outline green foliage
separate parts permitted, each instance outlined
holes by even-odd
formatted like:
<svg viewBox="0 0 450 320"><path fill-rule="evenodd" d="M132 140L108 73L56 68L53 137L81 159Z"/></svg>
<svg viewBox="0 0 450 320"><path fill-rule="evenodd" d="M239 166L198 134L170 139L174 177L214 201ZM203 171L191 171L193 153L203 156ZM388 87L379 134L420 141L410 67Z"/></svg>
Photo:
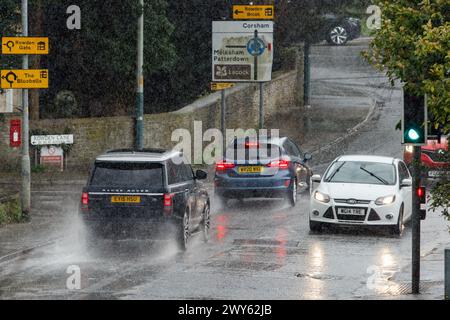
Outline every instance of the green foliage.
<svg viewBox="0 0 450 320"><path fill-rule="evenodd" d="M386 71L392 83L398 79L403 82L406 90L419 95L428 94L428 109L434 120L431 125L441 126L447 134L450 130L450 2L446 0L423 1L409 0L395 1L377 0L376 3L381 7L383 16L381 29L377 30L369 51L364 54L368 60L382 71ZM444 208L444 215L449 218L450 185L446 176L436 186L432 192L432 206L435 210L439 208Z"/></svg>
<svg viewBox="0 0 450 320"><path fill-rule="evenodd" d="M438 210L442 210L442 214L450 221L450 210L449 212L450 204L450 177L448 173L446 173L444 169L432 191L432 195L431 199L430 204L431 209L435 211ZM450 163L450 152L446 151L445 155L448 163Z"/></svg>
<svg viewBox="0 0 450 320"><path fill-rule="evenodd" d="M7 224L10 224L23 222L23 219L20 204L18 198L13 198L11 199L6 201L2 201L0 204L0 226Z"/></svg>
<svg viewBox="0 0 450 320"><path fill-rule="evenodd" d="M381 7L383 16L381 29L376 32L369 51L364 54L367 59L381 70L385 70L393 83L397 78L404 83L405 89L415 94L428 94L429 113L434 117L434 125L442 125L446 132L450 131L450 6L449 0L421 1L410 0L394 1L379 0L375 2Z"/></svg>
<svg viewBox="0 0 450 320"><path fill-rule="evenodd" d="M37 174L44 173L47 171L47 167L42 165L35 165L31 167L31 172L36 174L37 172Z"/></svg>

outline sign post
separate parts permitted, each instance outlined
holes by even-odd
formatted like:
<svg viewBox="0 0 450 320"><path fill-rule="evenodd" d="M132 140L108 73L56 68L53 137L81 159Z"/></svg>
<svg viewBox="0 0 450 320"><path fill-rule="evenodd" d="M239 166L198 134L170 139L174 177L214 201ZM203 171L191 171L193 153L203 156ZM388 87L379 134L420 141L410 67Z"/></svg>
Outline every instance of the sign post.
<svg viewBox="0 0 450 320"><path fill-rule="evenodd" d="M10 55L45 55L49 53L49 42L48 37L2 37L2 53Z"/></svg>
<svg viewBox="0 0 450 320"><path fill-rule="evenodd" d="M233 5L233 20L274 20L274 5Z"/></svg>
<svg viewBox="0 0 450 320"><path fill-rule="evenodd" d="M264 128L264 82L271 81L273 60L273 39L274 23L271 21L213 21L212 62L212 78L214 82L255 82L259 83L260 98L259 105L259 128ZM244 6L242 7L255 8L259 6ZM271 19L273 18L273 7Z"/></svg>
<svg viewBox="0 0 450 320"><path fill-rule="evenodd" d="M6 89L44 89L48 88L48 69L31 70L1 70L1 88Z"/></svg>
<svg viewBox="0 0 450 320"><path fill-rule="evenodd" d="M213 82L266 82L271 81L273 58L273 35L274 25L272 21L263 22L259 21L213 21L212 67L213 73L212 78Z"/></svg>
<svg viewBox="0 0 450 320"><path fill-rule="evenodd" d="M31 172L29 150L29 101L28 88L48 88L48 70L28 70L29 66L29 62L28 55L49 54L49 42L47 37L28 37L28 0L21 0L22 37L2 37L2 54L18 55L23 55L22 66L22 70L5 70L1 71L1 88L12 89L22 89L22 101L23 105L22 122L22 174L21 202L22 212L25 219L29 219L29 215L31 207Z"/></svg>
<svg viewBox="0 0 450 320"><path fill-rule="evenodd" d="M450 300L450 249L446 249L445 252L445 300Z"/></svg>
<svg viewBox="0 0 450 320"><path fill-rule="evenodd" d="M64 166L64 154L63 150L59 145L66 144L74 144L74 139L73 135L38 135L31 137L31 145L36 146L43 146L41 149L40 164L45 165L51 165L59 167L63 172Z"/></svg>

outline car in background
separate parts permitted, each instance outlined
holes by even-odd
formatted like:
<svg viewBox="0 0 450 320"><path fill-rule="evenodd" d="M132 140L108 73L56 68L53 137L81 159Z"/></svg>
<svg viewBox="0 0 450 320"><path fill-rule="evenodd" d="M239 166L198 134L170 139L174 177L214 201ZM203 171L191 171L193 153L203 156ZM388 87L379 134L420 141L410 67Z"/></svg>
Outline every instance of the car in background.
<svg viewBox="0 0 450 320"><path fill-rule="evenodd" d="M80 215L87 231L86 237L94 239L98 237L121 236L129 237L138 235L151 236L160 228L170 230L175 237L181 249L185 250L189 239L192 234L201 232L205 241L208 240L210 224L210 201L207 191L199 181L206 179L207 174L199 169L195 174L180 152L155 149L134 150L128 149L108 151L96 159L87 183L82 192Z"/></svg>
<svg viewBox="0 0 450 320"><path fill-rule="evenodd" d="M429 140L426 146L421 146L421 161L423 165L426 169L426 174L428 178L433 179L439 177L443 173L448 171L449 167L448 148L448 137L442 137L441 141L433 140ZM410 166L412 162L413 158L413 146L407 146L404 150L404 160L407 165Z"/></svg>
<svg viewBox="0 0 450 320"><path fill-rule="evenodd" d="M323 177L316 175L312 177L312 189L310 203L310 231L319 233L325 225L384 226L390 229L391 233L395 235L401 235L404 227L404 222L411 218L412 208L412 178L406 165L402 160L388 157L368 156L357 155L340 157L334 160ZM314 183L320 184L314 188Z"/></svg>
<svg viewBox="0 0 450 320"><path fill-rule="evenodd" d="M288 137L278 138L255 138L235 139L227 149L225 158L216 163L214 185L215 194L219 201L226 205L228 199L263 198L285 198L292 207L296 205L298 194L303 191L309 190L309 183L312 172L307 163L311 158L311 154L302 152L300 148Z"/></svg>
<svg viewBox="0 0 450 320"><path fill-rule="evenodd" d="M324 26L322 30L322 40L326 40L330 44L337 46L341 46L345 45L349 41L359 38L361 34L361 20L357 18L351 17L341 17L331 14L327 14L322 16L324 22Z"/></svg>

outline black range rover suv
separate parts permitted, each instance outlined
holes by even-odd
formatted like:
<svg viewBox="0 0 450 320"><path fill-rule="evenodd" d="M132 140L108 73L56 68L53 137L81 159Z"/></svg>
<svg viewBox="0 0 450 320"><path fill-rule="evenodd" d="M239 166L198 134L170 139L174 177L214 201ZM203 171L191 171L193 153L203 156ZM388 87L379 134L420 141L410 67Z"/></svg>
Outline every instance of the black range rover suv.
<svg viewBox="0 0 450 320"><path fill-rule="evenodd" d="M209 237L210 219L210 200L207 192L199 180L207 179L207 174L203 171L199 170L194 174L191 167L180 152L155 149L134 150L122 149L110 151L96 159L88 180L87 184L83 189L80 209L80 213L89 237L128 236L134 234L152 235L155 230L170 230L177 240L181 249L185 250L190 236L195 233L203 233L203 237L206 243Z"/></svg>

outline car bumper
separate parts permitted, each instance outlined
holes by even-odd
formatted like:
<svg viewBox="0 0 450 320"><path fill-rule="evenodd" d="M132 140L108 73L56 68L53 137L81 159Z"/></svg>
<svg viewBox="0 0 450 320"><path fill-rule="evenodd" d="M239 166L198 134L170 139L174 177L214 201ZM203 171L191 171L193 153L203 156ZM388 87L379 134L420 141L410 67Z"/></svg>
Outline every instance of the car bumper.
<svg viewBox="0 0 450 320"><path fill-rule="evenodd" d="M401 204L396 201L392 205L380 206L375 205L373 201L368 204L348 205L350 204L337 203L333 200L328 203L323 203L312 198L310 205L310 221L319 222L328 224L345 225L356 225L379 226L389 226L396 225L398 221ZM365 215L363 216L339 215L338 212L338 208L357 208L365 210Z"/></svg>
<svg viewBox="0 0 450 320"><path fill-rule="evenodd" d="M111 215L110 213L101 215L97 212L81 212L80 215L84 228L92 234L104 238L120 236L124 238L133 237L161 236L163 234L173 230L179 223L182 219L172 214L167 216L163 214L153 215L146 217L132 217L134 216L127 217L123 215L118 216Z"/></svg>
<svg viewBox="0 0 450 320"><path fill-rule="evenodd" d="M267 178L226 178L224 179L216 177L215 180L215 194L222 197L229 198L251 198L255 197L276 198L284 197L290 189L291 185L291 177L273 178L275 177Z"/></svg>

